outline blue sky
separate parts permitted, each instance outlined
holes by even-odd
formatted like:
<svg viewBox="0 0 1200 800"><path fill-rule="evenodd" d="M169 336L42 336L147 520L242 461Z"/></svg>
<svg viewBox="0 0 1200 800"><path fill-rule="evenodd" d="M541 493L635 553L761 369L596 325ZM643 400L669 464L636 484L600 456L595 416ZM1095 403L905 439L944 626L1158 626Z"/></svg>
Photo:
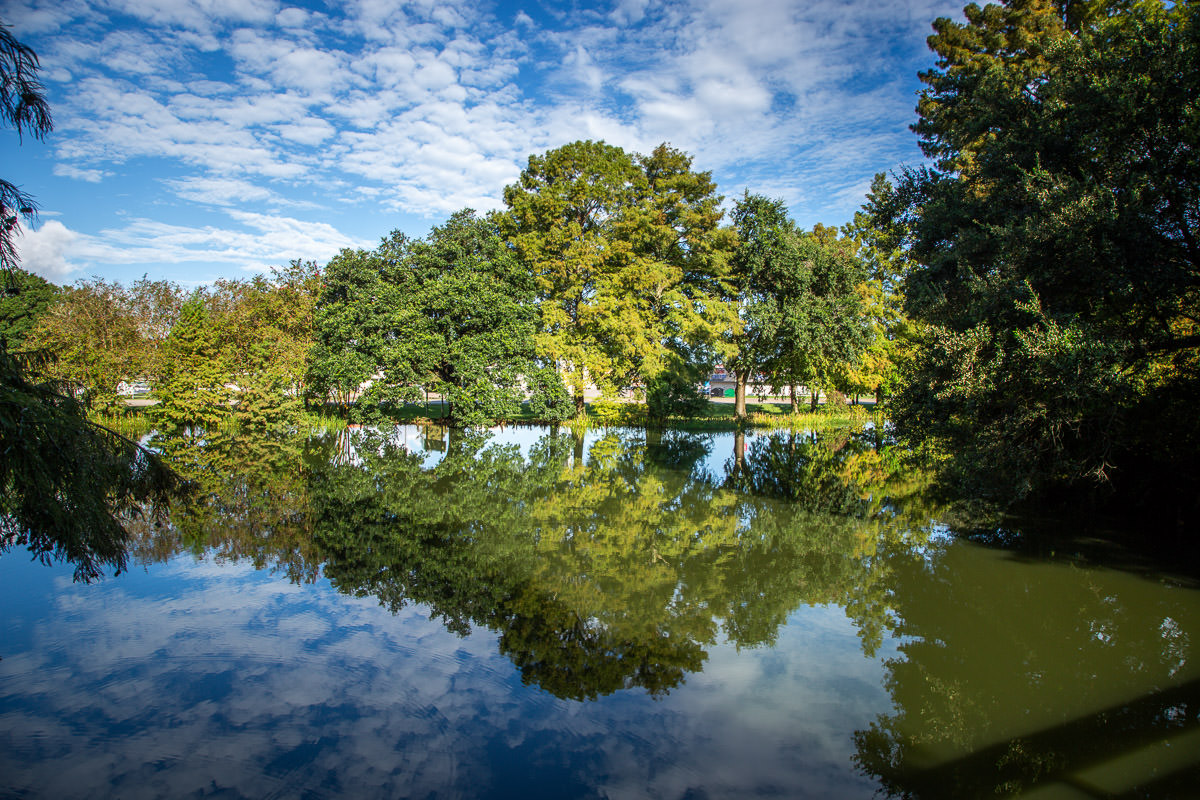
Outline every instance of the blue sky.
<svg viewBox="0 0 1200 800"><path fill-rule="evenodd" d="M924 40L937 16L960 16L961 0L806 2L802 0L624 0L596 3L353 0L299 5L267 0L0 0L0 18L40 56L56 128L43 143L0 130L1 174L36 196L41 218L18 240L24 266L61 284L92 276L128 282L146 274L191 285L252 275L298 257L323 262L344 247L371 247L394 228L419 237L459 208L495 209L529 156L578 139L599 139L642 153L665 141L692 154L696 169L711 171L728 202L747 190L785 199L799 224L842 224L860 205L873 173L921 162L911 124L919 71L933 65Z"/></svg>

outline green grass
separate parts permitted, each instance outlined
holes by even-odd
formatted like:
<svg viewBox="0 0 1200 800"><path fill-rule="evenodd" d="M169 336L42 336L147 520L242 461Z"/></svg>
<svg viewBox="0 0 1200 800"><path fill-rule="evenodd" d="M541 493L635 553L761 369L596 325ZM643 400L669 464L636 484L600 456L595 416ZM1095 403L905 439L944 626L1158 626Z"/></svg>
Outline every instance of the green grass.
<svg viewBox="0 0 1200 800"><path fill-rule="evenodd" d="M803 403L801 413L793 414L788 402L747 403L747 418L740 422L736 417L734 403L710 402L705 412L692 418L670 417L663 426L687 430L734 430L738 427L817 431L860 427L869 421L882 422L871 407L821 405L814 413ZM587 416L581 420L567 420L561 424L573 429L609 426L642 426L647 424L644 404L600 401L587 404ZM135 440L155 429L144 408L129 408L106 414L92 414L93 420L127 437ZM351 423L332 409L311 409L302 412L295 424L296 433L306 434L344 430ZM441 402L427 404L409 404L393 410L386 418L395 424L445 424ZM518 413L504 422L533 424L545 422L534 417L526 402ZM224 433L233 434L238 432L237 420L232 415L219 428Z"/></svg>
<svg viewBox="0 0 1200 800"><path fill-rule="evenodd" d="M799 413L793 414L789 403L747 403L747 415L743 427L757 428L803 430L822 430L861 426L872 419L872 414L864 406L821 406L815 411L809 411L805 405ZM672 418L667 423L673 427L689 428L732 429L738 426L734 405L730 403L710 403L709 413L692 419Z"/></svg>
<svg viewBox="0 0 1200 800"><path fill-rule="evenodd" d="M298 432L311 434L316 433L341 431L345 429L348 423L343 417L320 410L306 410L301 413L296 426Z"/></svg>
<svg viewBox="0 0 1200 800"><path fill-rule="evenodd" d="M745 419L740 421L736 417L734 403L709 402L706 412L693 417L670 417L663 426L691 430L734 430L738 427L801 430L826 430L862 427L868 421L882 422L872 410L864 406L844 406L822 405L815 411L809 411L807 404L802 405L800 413L792 414L790 403L784 402L747 403ZM588 405L587 423L591 425L646 425L644 404L600 402Z"/></svg>

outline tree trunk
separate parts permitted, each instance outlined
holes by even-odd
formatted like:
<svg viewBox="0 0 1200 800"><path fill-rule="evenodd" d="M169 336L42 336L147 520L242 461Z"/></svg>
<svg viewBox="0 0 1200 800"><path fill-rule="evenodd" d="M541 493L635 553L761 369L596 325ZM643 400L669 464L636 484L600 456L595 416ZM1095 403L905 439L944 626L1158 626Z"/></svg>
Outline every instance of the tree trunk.
<svg viewBox="0 0 1200 800"><path fill-rule="evenodd" d="M573 373L574 377L573 381L575 409L574 419L584 419L586 415L585 390L586 384L586 373L583 367L581 366L575 369Z"/></svg>
<svg viewBox="0 0 1200 800"><path fill-rule="evenodd" d="M818 408L818 404L819 400L820 390L814 387L811 392L811 403L810 410L815 413Z"/></svg>
<svg viewBox="0 0 1200 800"><path fill-rule="evenodd" d="M584 460L584 434L581 428L573 430L574 441L573 444L573 467L578 468L582 467Z"/></svg>
<svg viewBox="0 0 1200 800"><path fill-rule="evenodd" d="M798 400L797 393L795 385L790 385L790 397L791 413L794 415L799 413Z"/></svg>
<svg viewBox="0 0 1200 800"><path fill-rule="evenodd" d="M735 417L741 419L747 417L746 406L746 391L749 373L746 371L735 371Z"/></svg>

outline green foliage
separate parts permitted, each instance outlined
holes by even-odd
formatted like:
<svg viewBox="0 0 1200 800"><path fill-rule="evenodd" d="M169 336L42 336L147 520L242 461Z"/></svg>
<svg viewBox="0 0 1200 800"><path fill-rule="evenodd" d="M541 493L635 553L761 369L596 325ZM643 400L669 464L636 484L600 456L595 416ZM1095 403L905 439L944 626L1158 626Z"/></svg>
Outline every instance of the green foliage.
<svg viewBox="0 0 1200 800"><path fill-rule="evenodd" d="M784 203L747 192L734 209L734 221L741 242L731 262L731 299L739 308L739 324L729 332L727 362L737 377L739 390L738 413L744 415L745 385L752 374L765 374L776 387L804 384L812 390L832 386L839 369L855 363L868 338L858 288L866 274L853 240L838 237L836 231L819 225L811 232L800 232L787 216Z"/></svg>
<svg viewBox="0 0 1200 800"><path fill-rule="evenodd" d="M220 282L212 303L220 314L217 333L226 365L226 382L237 387L232 398L234 416L240 425L258 429L281 430L295 425L302 408L301 399L311 346L318 277L315 263L294 261L286 268L274 271L270 280L260 276L248 282Z"/></svg>
<svg viewBox="0 0 1200 800"><path fill-rule="evenodd" d="M601 397L591 402L588 407L588 416L584 422L594 421L605 427L618 427L643 426L647 424L648 418L646 404L619 399Z"/></svg>
<svg viewBox="0 0 1200 800"><path fill-rule="evenodd" d="M529 410L535 420L546 422L558 422L568 420L574 413L574 402L563 381L560 373L556 368L548 366L532 370L527 377L528 388L530 393Z"/></svg>
<svg viewBox="0 0 1200 800"><path fill-rule="evenodd" d="M313 343L307 380L310 393L320 401L331 400L344 409L348 409L360 387L371 379L383 362L385 346L384 333L389 330L386 315L392 300L392 289L384 279L382 256L407 247L406 241L396 233L375 252L344 250L330 261L323 272L320 294L314 311Z"/></svg>
<svg viewBox="0 0 1200 800"><path fill-rule="evenodd" d="M198 293L183 305L179 320L163 346L165 366L161 382L156 391L160 404L154 407L152 413L158 423L172 430L191 428L213 430L230 417L233 396L226 382L229 374L228 355L221 352L213 313Z"/></svg>
<svg viewBox="0 0 1200 800"><path fill-rule="evenodd" d="M728 299L738 310L738 319L730 331L725 360L727 366L737 376L743 401L746 378L751 374L760 374L769 370L777 352L781 320L780 303L775 265L781 250L790 243L787 210L782 200L773 200L746 192L736 205L732 218L740 241L730 263Z"/></svg>
<svg viewBox="0 0 1200 800"><path fill-rule="evenodd" d="M141 375L129 375L126 379L145 376L153 384L159 380L164 365L162 361L162 344L179 318L179 314L187 295L181 287L171 282L163 280L152 281L146 275L123 291L122 304L134 321L140 338L133 344L140 351Z"/></svg>
<svg viewBox="0 0 1200 800"><path fill-rule="evenodd" d="M233 415L241 429L281 431L291 429L296 422L302 410L302 402L289 385L286 377L270 367L272 363L259 360L263 357L258 354L256 360L268 366L242 379L233 409Z"/></svg>
<svg viewBox="0 0 1200 800"><path fill-rule="evenodd" d="M82 405L42 384L32 383L8 353L0 347L0 450L4 455L0 460L0 552L23 546L45 563L60 559L74 564L76 580L92 581L110 567L118 573L126 567L129 521L144 514L159 519L180 487L176 476L152 453L115 432L87 420Z"/></svg>
<svg viewBox="0 0 1200 800"><path fill-rule="evenodd" d="M907 268L906 252L903 248L903 231L886 221L892 217L888 209L895 201L895 190L882 173L875 176L862 211L856 213L852 222L843 227L843 233L857 243L857 255L866 269L866 279L856 288L861 302L867 341L856 362L844 362L837 371L834 385L850 394L873 394L879 401L899 389L902 369L911 359L918 342L920 326L904 314L902 280Z"/></svg>
<svg viewBox="0 0 1200 800"><path fill-rule="evenodd" d="M866 274L863 265L856 255L854 241L838 237L835 230L817 225L811 233L801 234L792 246L794 250L787 272L781 275L781 320L779 332L781 343L772 371L777 385L805 384L815 394L817 389L833 390L839 369L856 364L868 337L859 289Z"/></svg>
<svg viewBox="0 0 1200 800"><path fill-rule="evenodd" d="M55 301L38 320L26 336L22 349L36 355L37 371L39 376L82 398L88 406L101 412L112 410L119 402L117 391L121 382L144 375L149 365L149 354L131 305L129 292L116 283L95 280L79 282L76 286L64 288Z"/></svg>
<svg viewBox="0 0 1200 800"><path fill-rule="evenodd" d="M361 386L371 381L370 396L359 399L360 404L414 399L426 391L441 394L457 424L471 426L516 415L523 399L521 380L535 369L533 346L535 312L532 302L532 284L492 225L468 210L456 214L442 226L433 228L426 240L412 241L396 232L373 253L345 251L330 264L316 314L316 335L310 379L317 396L332 396L347 406ZM364 409L359 414L379 413Z"/></svg>
<svg viewBox="0 0 1200 800"><path fill-rule="evenodd" d="M516 415L522 400L521 376L533 369L533 340L535 325L531 280L502 241L493 223L477 218L470 210L455 214L442 226L433 228L426 240L414 245L411 265L401 282L402 328L410 339L419 344L408 352L400 367L423 385L450 401L454 421L471 426Z"/></svg>
<svg viewBox="0 0 1200 800"><path fill-rule="evenodd" d="M59 288L39 277L14 266L4 276L2 293L0 297L0 345L11 351L21 349L26 336L52 303L59 292Z"/></svg>
<svg viewBox="0 0 1200 800"><path fill-rule="evenodd" d="M317 285L316 264L296 262L268 277L258 276L248 281L217 281L212 289L198 290L184 302L176 285L141 279L128 294L152 367L148 370L154 377L154 393L161 403L150 412L158 423L172 430L191 427L211 431L218 426L232 422L255 429L274 429L295 426L303 406L300 401L312 337L312 317Z"/></svg>
<svg viewBox="0 0 1200 800"><path fill-rule="evenodd" d="M564 370L575 399L577 417L584 413L583 390L589 379L607 395L653 378L666 368L673 355L684 354L712 339L721 304L714 301L729 236L718 228L721 212L710 173L694 172L688 155L663 144L645 156L631 156L617 147L590 141L569 144L540 156L532 156L518 183L505 188L506 213L497 218L523 266L535 278L540 316L537 353Z"/></svg>
<svg viewBox="0 0 1200 800"><path fill-rule="evenodd" d="M693 418L705 412L709 405L709 401L702 388L703 370L682 363L671 369L665 370L648 382L646 389L646 401L647 413L650 420L657 423L665 422L669 417Z"/></svg>
<svg viewBox="0 0 1200 800"><path fill-rule="evenodd" d="M942 59L926 79L918 131L939 169L911 171L903 177L886 224L901 224L912 264L905 281L906 313L930 326L894 407L897 426L910 440L933 440L955 456L950 463L967 487L1013 498L1066 486L1112 485L1156 494L1178 486L1177 501L1193 508L1200 472L1196 455L1200 432L1193 406L1200 397L1200 252L1196 248L1200 185L1196 99L1200 94L1200 18L1195 4L1103 3L1072 5L1066 14L1050 4L1016 2L969 11L965 26L942 21L930 44Z"/></svg>

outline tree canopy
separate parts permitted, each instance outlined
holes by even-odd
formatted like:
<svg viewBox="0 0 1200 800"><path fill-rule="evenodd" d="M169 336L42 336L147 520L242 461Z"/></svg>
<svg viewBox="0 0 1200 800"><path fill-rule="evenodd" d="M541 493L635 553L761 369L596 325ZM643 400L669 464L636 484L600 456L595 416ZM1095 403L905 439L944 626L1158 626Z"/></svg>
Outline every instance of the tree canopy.
<svg viewBox="0 0 1200 800"><path fill-rule="evenodd" d="M904 285L907 313L930 328L895 406L895 421L910 439L940 442L962 485L1009 498L1067 485L1164 483L1184 487L1178 501L1193 506L1200 469L1195 446L1200 439L1194 402L1200 397L1200 249L1200 172L1197 107L1200 90L1200 13L1195 4L1014 2L967 9L967 23L939 20L929 46L939 55L938 67L926 74L916 130L936 166L905 172L884 225L900 223L911 263Z"/></svg>
<svg viewBox="0 0 1200 800"><path fill-rule="evenodd" d="M736 307L738 318L726 334L727 361L737 377L737 415L745 416L745 388L750 375L761 374L778 387L803 383L811 388L815 407L818 389L832 386L834 373L840 365L855 363L869 331L863 323L859 286L866 276L854 242L821 225L810 232L800 231L788 216L784 202L746 193L735 207L734 222L740 241L731 261L726 298Z"/></svg>
<svg viewBox="0 0 1200 800"><path fill-rule="evenodd" d="M519 181L505 189L506 212L499 217L501 227L536 284L540 323L537 350L568 373L578 415L583 412L584 386L589 380L608 394L653 380L680 363L673 356L702 346L715 336L714 315L721 311L714 289L732 238L718 227L722 214L710 173L693 171L691 157L664 144L648 155L633 156L604 142L579 141L531 158Z"/></svg>
<svg viewBox="0 0 1200 800"><path fill-rule="evenodd" d="M20 349L27 335L56 298L59 288L40 277L15 266L5 273L5 286L0 298L0 344L10 350Z"/></svg>
<svg viewBox="0 0 1200 800"><path fill-rule="evenodd" d="M540 370L534 351L535 315L532 280L518 264L492 222L478 218L469 210L457 213L422 240L413 240L394 232L373 252L345 250L329 264L316 313L316 337L310 374L314 392L347 404L362 387L373 401L389 403L435 391L448 405L447 411L458 423L474 425L516 413L526 386L553 393L553 376L531 377Z"/></svg>

